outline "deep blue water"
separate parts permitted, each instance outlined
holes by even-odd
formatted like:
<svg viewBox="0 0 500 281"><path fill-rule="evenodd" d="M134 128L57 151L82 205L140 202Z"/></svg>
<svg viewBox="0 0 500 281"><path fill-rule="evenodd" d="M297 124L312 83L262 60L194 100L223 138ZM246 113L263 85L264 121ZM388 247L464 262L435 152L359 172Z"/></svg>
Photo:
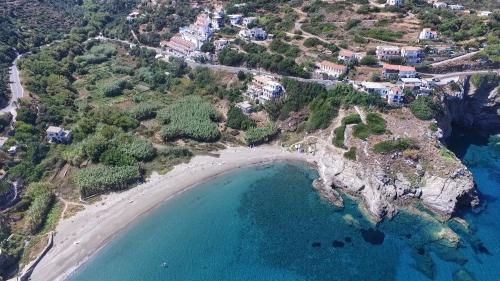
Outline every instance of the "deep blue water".
<svg viewBox="0 0 500 281"><path fill-rule="evenodd" d="M74 281L93 280L97 281L126 280L208 280L318 280L500 280L500 201L500 148L484 143L467 146L461 156L474 175L484 203L479 211L463 214L473 230L468 233L457 223L446 223L460 234L460 248L450 248L446 241L436 240L436 235L444 226L432 218L424 218L403 212L390 221L374 226L359 212L357 202L347 199L345 209L338 209L321 199L312 187L312 181L319 175L311 169L299 164L276 164L239 170L214 179L184 193L165 204L131 227L93 257L69 279Z"/></svg>

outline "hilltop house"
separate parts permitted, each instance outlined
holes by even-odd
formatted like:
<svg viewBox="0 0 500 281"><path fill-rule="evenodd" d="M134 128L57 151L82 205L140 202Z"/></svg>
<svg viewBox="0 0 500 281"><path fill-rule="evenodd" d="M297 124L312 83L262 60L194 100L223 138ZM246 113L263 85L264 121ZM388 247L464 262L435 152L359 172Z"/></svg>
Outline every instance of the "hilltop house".
<svg viewBox="0 0 500 281"><path fill-rule="evenodd" d="M405 59L406 63L411 64L416 64L421 62L422 60L423 53L421 47L405 46L401 48L401 56Z"/></svg>
<svg viewBox="0 0 500 281"><path fill-rule="evenodd" d="M388 60L392 58L399 57L400 57L400 48L396 46L389 46L385 45L387 46L377 46L376 49L376 55L379 60Z"/></svg>
<svg viewBox="0 0 500 281"><path fill-rule="evenodd" d="M327 61L323 60L325 61L318 62L316 65L317 69L316 72L321 74L325 74L330 77L339 77L343 75L347 72L347 66L343 65L337 64Z"/></svg>
<svg viewBox="0 0 500 281"><path fill-rule="evenodd" d="M361 53L356 53L346 49L341 49L337 58L339 60L348 63L348 62L352 62L356 60L360 60L363 56L363 54Z"/></svg>
<svg viewBox="0 0 500 281"><path fill-rule="evenodd" d="M433 7L439 9L443 9L447 8L447 4L444 2L435 2L434 4L433 2Z"/></svg>
<svg viewBox="0 0 500 281"><path fill-rule="evenodd" d="M284 95L285 91L282 85L276 81L273 77L260 75L256 75L258 76L254 76L252 82L248 88L245 94L248 97L253 100L258 101L263 104L268 101L276 100L277 99Z"/></svg>
<svg viewBox="0 0 500 281"><path fill-rule="evenodd" d="M419 40L433 40L437 39L437 32L435 31L433 31L429 28L425 28L420 32L419 36Z"/></svg>
<svg viewBox="0 0 500 281"><path fill-rule="evenodd" d="M238 108L245 114L248 115L252 112L252 105L251 103L247 101L242 101L244 102L237 103L236 106Z"/></svg>
<svg viewBox="0 0 500 281"><path fill-rule="evenodd" d="M163 41L159 44L162 48L166 48L168 52L175 56L182 57L190 57L194 51L196 51L197 47L194 43L183 38L179 36L174 36L168 41Z"/></svg>
<svg viewBox="0 0 500 281"><path fill-rule="evenodd" d="M386 3L387 5L394 6L402 6L404 4L404 0L387 0Z"/></svg>
<svg viewBox="0 0 500 281"><path fill-rule="evenodd" d="M394 106L400 106L403 104L404 100L404 93L402 89L396 86L392 86L394 87L391 87L385 96L383 96L383 97L387 103L388 104Z"/></svg>
<svg viewBox="0 0 500 281"><path fill-rule="evenodd" d="M261 28L256 27L251 29L246 29L242 30L239 32L239 36L245 39L254 40L256 41L261 40L265 40L267 37L267 33Z"/></svg>
<svg viewBox="0 0 500 281"><path fill-rule="evenodd" d="M248 26L248 25L256 23L257 19L256 17L247 17L243 18L243 22L242 20L244 26Z"/></svg>
<svg viewBox="0 0 500 281"><path fill-rule="evenodd" d="M452 10L464 10L464 6L463 5L453 4L454 5L449 5L448 8Z"/></svg>
<svg viewBox="0 0 500 281"><path fill-rule="evenodd" d="M383 77L390 79L405 78L411 78L416 77L417 73L415 67L398 65L386 64L384 64L382 73Z"/></svg>
<svg viewBox="0 0 500 281"><path fill-rule="evenodd" d="M72 136L70 130L64 130L64 128L60 127L53 126L49 126L46 131L46 137L49 143L66 143L70 141Z"/></svg>
<svg viewBox="0 0 500 281"><path fill-rule="evenodd" d="M240 14L234 14L232 15L228 15L229 21L230 19L230 24L233 25L239 25L242 21L242 17L244 17Z"/></svg>

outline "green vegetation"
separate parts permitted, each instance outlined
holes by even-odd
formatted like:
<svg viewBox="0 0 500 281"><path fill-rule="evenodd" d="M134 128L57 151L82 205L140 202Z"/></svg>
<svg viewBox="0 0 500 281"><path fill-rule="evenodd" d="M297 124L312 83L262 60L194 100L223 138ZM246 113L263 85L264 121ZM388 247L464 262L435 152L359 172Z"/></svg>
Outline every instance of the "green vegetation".
<svg viewBox="0 0 500 281"><path fill-rule="evenodd" d="M135 166L94 166L94 167L83 169L77 172L74 178L75 183L79 189L82 197L87 197L111 191L122 190L128 188L132 184L138 182L142 177L139 167Z"/></svg>
<svg viewBox="0 0 500 281"><path fill-rule="evenodd" d="M337 116L339 107L342 106L347 107L357 105L365 107L372 107L380 109L384 109L386 105L384 101L379 95L373 94L361 94L352 88L352 86L344 84L339 84L327 92L322 92L310 103L309 107L311 111L307 126L308 126L307 130L314 130L320 128L326 128L330 123L331 119Z"/></svg>
<svg viewBox="0 0 500 281"><path fill-rule="evenodd" d="M297 46L286 43L279 39L275 39L270 43L269 47L272 51L285 55L285 56L294 58L298 56L300 52L300 50Z"/></svg>
<svg viewBox="0 0 500 281"><path fill-rule="evenodd" d="M413 148L417 148L414 141L412 139L406 138L401 138L403 139L394 140L382 141L374 145L374 149L373 147L374 152L382 154L386 154L398 151L403 151L407 149Z"/></svg>
<svg viewBox="0 0 500 281"><path fill-rule="evenodd" d="M362 65L367 65L371 66L372 65L377 65L378 63L378 58L372 55L367 55L362 58L361 59L359 63Z"/></svg>
<svg viewBox="0 0 500 281"><path fill-rule="evenodd" d="M386 133L386 122L379 113L368 113L366 119L366 124L360 123L353 127L353 136L354 136L360 139L365 140L371 135L380 135Z"/></svg>
<svg viewBox="0 0 500 281"><path fill-rule="evenodd" d="M239 130L246 130L250 128L255 126L255 122L254 122L238 108L236 107L231 107L228 112L227 115L227 122L226 122L228 127Z"/></svg>
<svg viewBox="0 0 500 281"><path fill-rule="evenodd" d="M173 140L179 138L188 138L200 141L215 141L220 137L220 133L215 122L217 122L220 118L219 113L207 102L200 97L196 96L187 96L166 107L166 108L158 112L157 118L165 125L160 132L160 135L166 140Z"/></svg>
<svg viewBox="0 0 500 281"><path fill-rule="evenodd" d="M361 31L361 35L365 36L366 37L374 38L380 40L392 42L395 41L403 36L403 32L390 30L389 29L381 28L372 28L370 29L365 29Z"/></svg>
<svg viewBox="0 0 500 281"><path fill-rule="evenodd" d="M43 224L45 220L46 216L50 209L55 196L54 197L53 188L49 183L40 182L29 184L27 191L27 197L31 199L31 202L28 209L25 214L24 229L27 234L35 234L40 228Z"/></svg>
<svg viewBox="0 0 500 281"><path fill-rule="evenodd" d="M356 161L357 157L357 148L355 147L351 147L348 151L343 154L344 158L348 159L352 161Z"/></svg>
<svg viewBox="0 0 500 281"><path fill-rule="evenodd" d="M250 127L245 133L245 141L246 141L248 145L257 145L269 141L279 133L279 129L275 123L270 123L263 127Z"/></svg>
<svg viewBox="0 0 500 281"><path fill-rule="evenodd" d="M10 194L10 193L12 189L12 184L5 180L0 180L0 205L4 204L2 203L6 203L5 200L7 195Z"/></svg>
<svg viewBox="0 0 500 281"><path fill-rule="evenodd" d="M439 103L435 101L430 97L421 97L417 99L410 103L410 109L414 116L422 120L430 120L434 118L439 115L442 111L442 109Z"/></svg>
<svg viewBox="0 0 500 281"><path fill-rule="evenodd" d="M494 88L499 85L500 80L500 76L495 73L489 73L485 74L473 74L471 77L470 81L476 88L484 90L489 90Z"/></svg>
<svg viewBox="0 0 500 281"><path fill-rule="evenodd" d="M333 140L333 144L337 147L341 148L345 148L344 141L345 130L347 125L354 124L358 124L362 122L361 117L357 114L350 114L342 119L341 124L341 126L340 126L334 130L335 136Z"/></svg>

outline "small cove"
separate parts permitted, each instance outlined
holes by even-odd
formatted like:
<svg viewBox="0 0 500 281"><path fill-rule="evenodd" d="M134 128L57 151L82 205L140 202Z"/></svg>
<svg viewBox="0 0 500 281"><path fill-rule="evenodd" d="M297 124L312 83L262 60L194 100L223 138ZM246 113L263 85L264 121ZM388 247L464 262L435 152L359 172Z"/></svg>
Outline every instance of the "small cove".
<svg viewBox="0 0 500 281"><path fill-rule="evenodd" d="M496 219L500 213L499 197L500 181L498 175L499 155L493 144L483 144L466 146L463 160L473 173L485 204L480 211L464 213L464 217L471 226L472 232L466 233L459 224L452 222L446 223L460 235L461 242L458 249L448 247L447 242L436 239L436 233L443 229L443 225L435 220L427 219L403 212L390 221L385 221L376 227L367 220L359 210L358 203L346 198L345 209L338 209L322 199L312 187L312 181L319 175L309 167L299 164L277 163L243 169L219 176L181 194L160 207L121 234L74 273L68 280L322 280L466 280L470 276L477 280L500 280L500 269L498 265L500 226Z"/></svg>

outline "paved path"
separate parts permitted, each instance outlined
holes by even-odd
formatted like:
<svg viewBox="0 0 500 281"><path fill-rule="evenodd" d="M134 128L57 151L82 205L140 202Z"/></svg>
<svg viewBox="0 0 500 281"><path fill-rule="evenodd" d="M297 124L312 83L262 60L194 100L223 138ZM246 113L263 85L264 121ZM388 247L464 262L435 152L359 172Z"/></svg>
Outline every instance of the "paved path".
<svg viewBox="0 0 500 281"><path fill-rule="evenodd" d="M4 113L5 112L10 112L13 117L14 122L17 115L18 100L24 96L24 91L21 82L19 72L17 66L17 61L21 56L20 54L14 61L10 69L10 77L9 77L11 93L11 97L8 104L5 108L1 109L0 112Z"/></svg>
<svg viewBox="0 0 500 281"><path fill-rule="evenodd" d="M420 75L434 78L441 79L453 77L458 76L471 75L475 74L488 73L495 73L500 74L500 70L478 70L474 71L468 71L458 72L439 74L419 73Z"/></svg>
<svg viewBox="0 0 500 281"><path fill-rule="evenodd" d="M437 62L431 63L430 66L438 66L443 65L456 61L464 59L471 57L475 54L481 51L476 51L474 52L473 52L458 56L453 58L447 59Z"/></svg>

